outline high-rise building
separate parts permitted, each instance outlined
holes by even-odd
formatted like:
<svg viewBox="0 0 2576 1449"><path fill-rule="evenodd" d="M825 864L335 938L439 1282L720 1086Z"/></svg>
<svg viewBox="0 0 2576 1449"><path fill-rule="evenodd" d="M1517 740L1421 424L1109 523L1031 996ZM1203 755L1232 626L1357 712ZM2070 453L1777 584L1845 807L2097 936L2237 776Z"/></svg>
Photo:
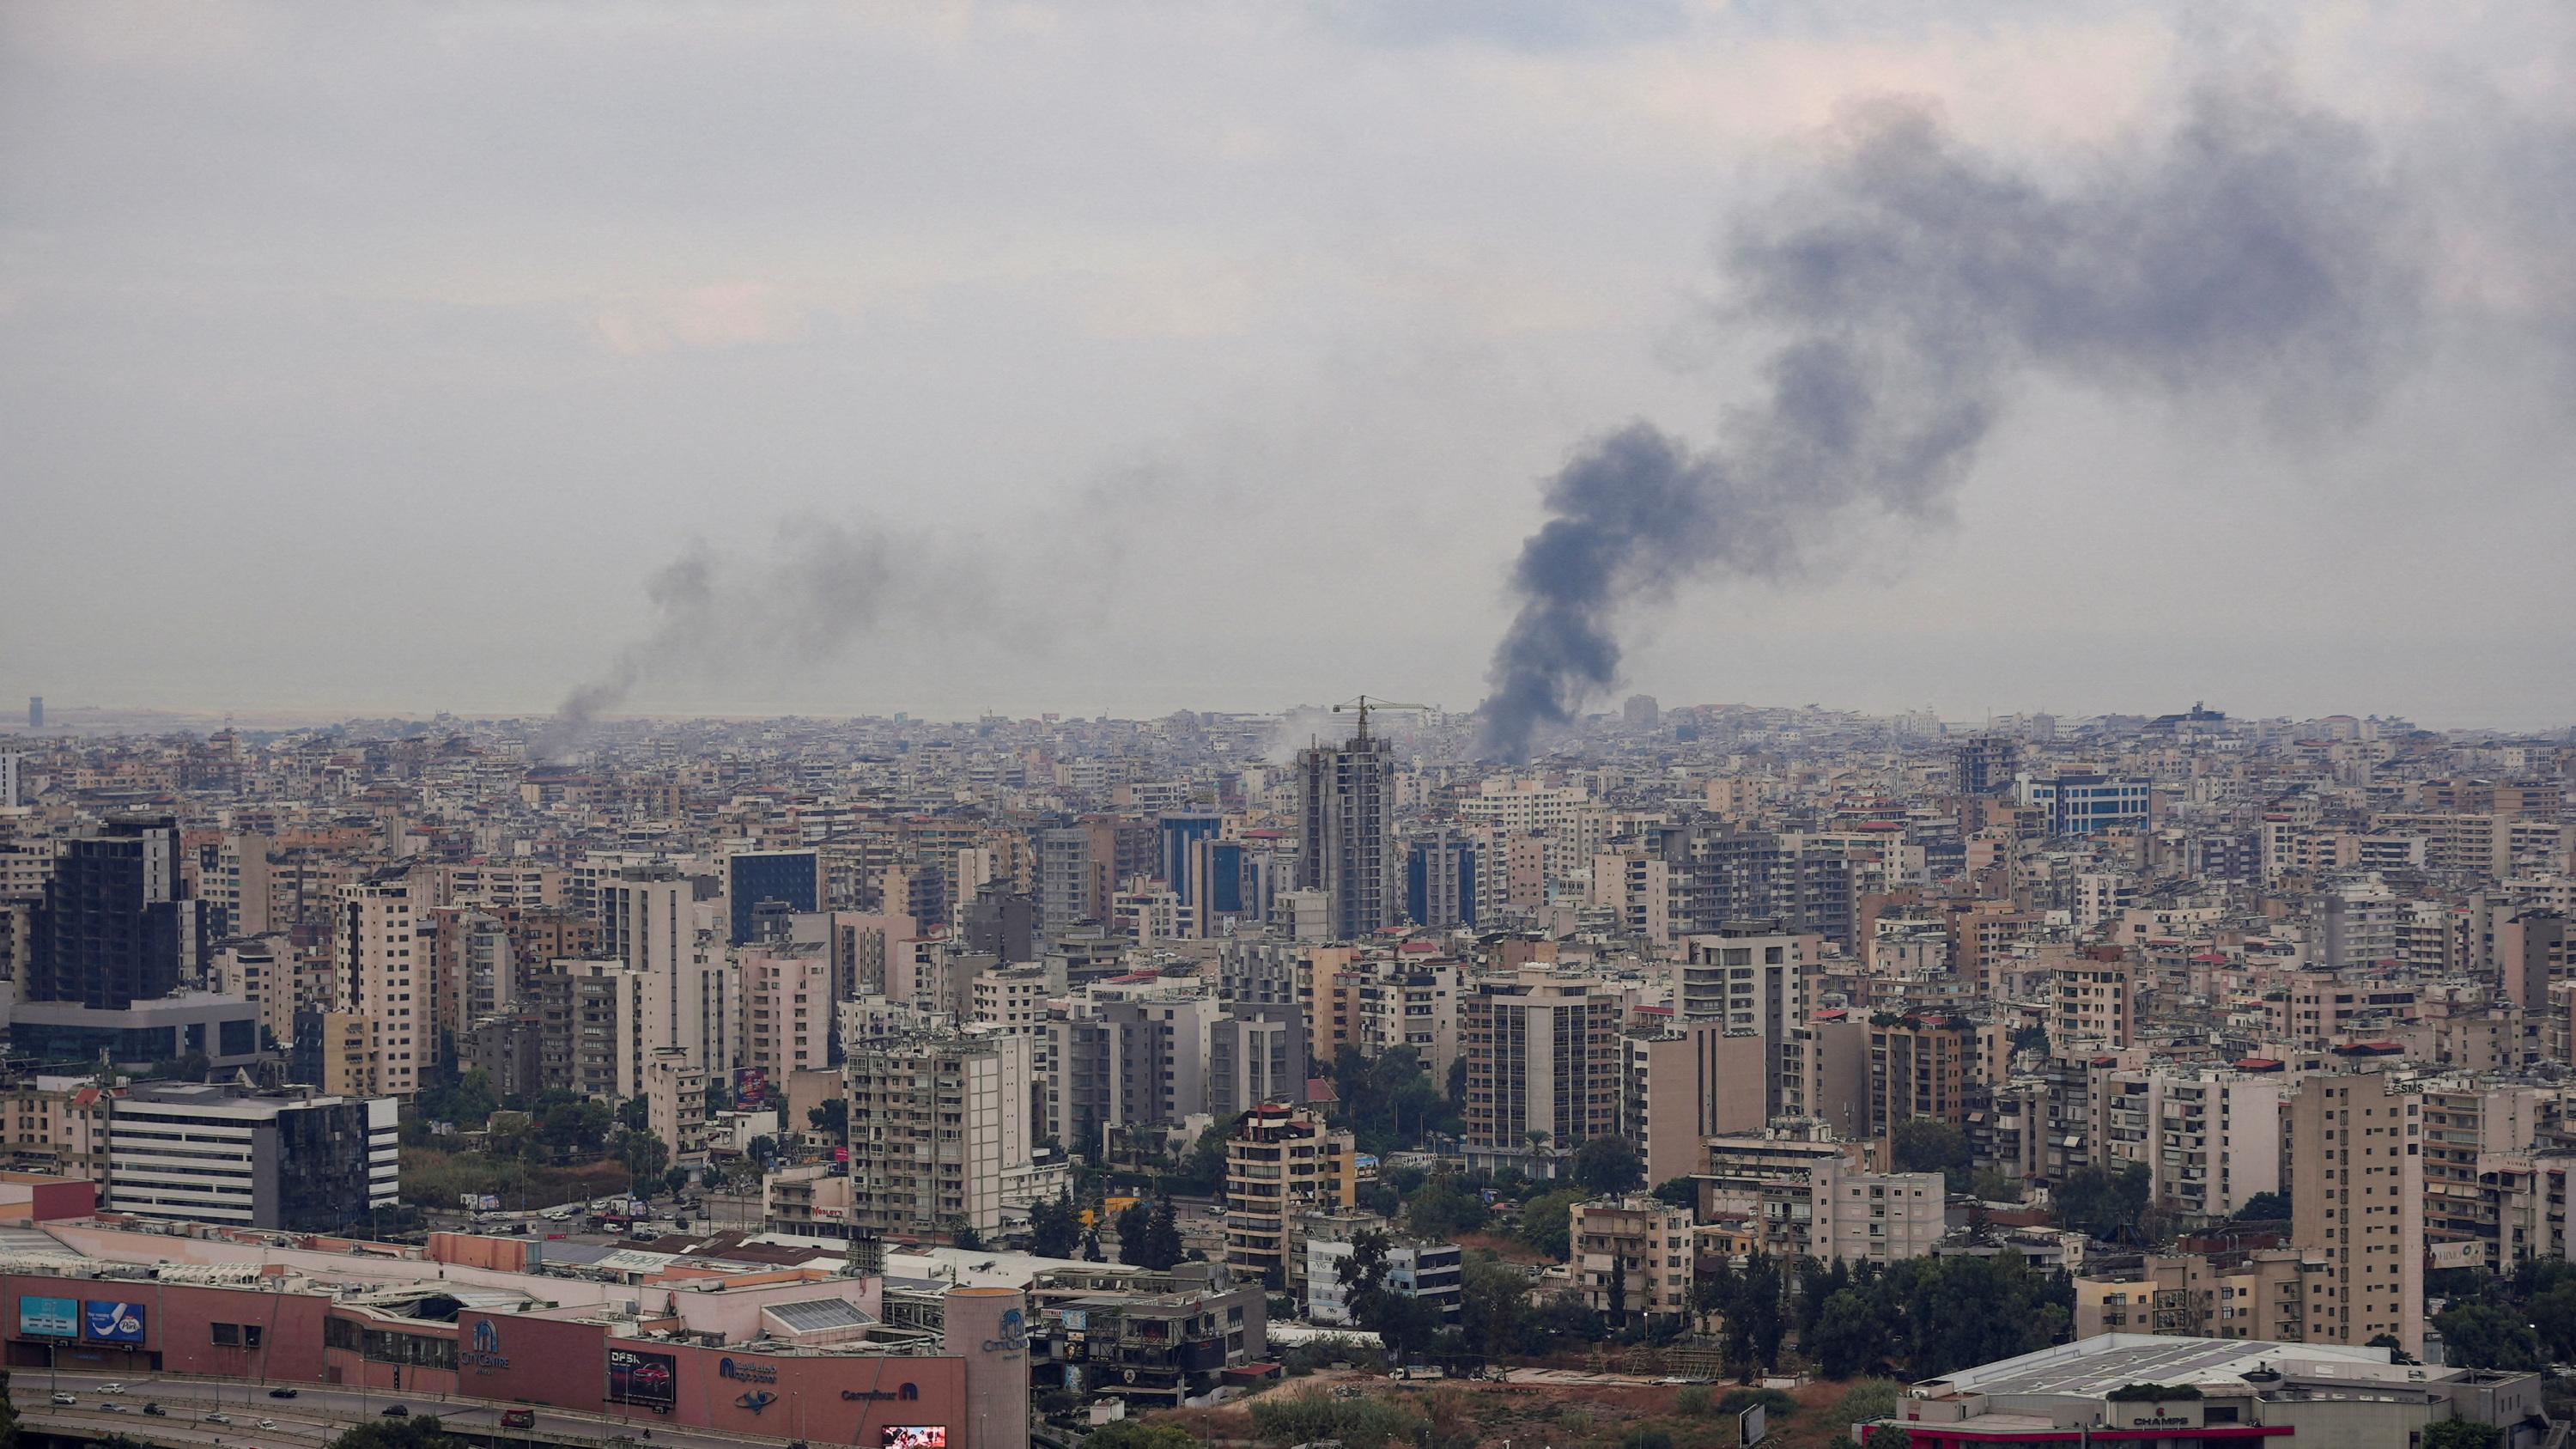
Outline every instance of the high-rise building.
<svg viewBox="0 0 2576 1449"><path fill-rule="evenodd" d="M1698 1172L1705 1165L1705 1143L1710 1136L1761 1131L1767 1119L1766 1076L1771 1056L1760 1034L1732 1031L1717 1020L1681 1021L1624 1037L1626 1067L1620 1131L1643 1159L1649 1185Z"/></svg>
<svg viewBox="0 0 2576 1449"><path fill-rule="evenodd" d="M1816 935L1784 931L1776 920L1734 922L1712 934L1690 937L1682 970L1679 1007L1685 1021L1717 1020L1729 1031L1758 1035L1765 1047L1764 1117L1781 1114L1783 1100L1782 1047L1801 1018L1800 1004L1805 994L1803 975L1821 955L1821 940Z"/></svg>
<svg viewBox="0 0 2576 1449"><path fill-rule="evenodd" d="M1465 1146L1471 1168L1523 1167L1533 1176L1556 1176L1583 1143L1618 1131L1623 1062L1619 1034L1624 1002L1600 982L1527 969L1510 978L1480 980L1460 1002L1462 1052L1467 1062Z"/></svg>
<svg viewBox="0 0 2576 1449"><path fill-rule="evenodd" d="M1157 877L1176 890L1185 905L1194 902L1188 865L1190 847L1195 841L1215 839L1222 834L1224 818L1220 813L1201 811L1172 811L1157 816Z"/></svg>
<svg viewBox="0 0 2576 1449"><path fill-rule="evenodd" d="M598 885L602 952L619 960L638 975L639 1034L634 1045L635 1062L623 1074L630 1081L639 1077L644 1053L665 1045L686 1049L700 1067L719 1079L731 1069L737 1032L733 971L707 933L698 929L694 885L668 862L628 865ZM812 868L814 858L810 852L786 852ZM824 1064L819 1054L810 1065ZM828 1024L816 1030L828 1036Z"/></svg>
<svg viewBox="0 0 2576 1449"><path fill-rule="evenodd" d="M44 699L40 694L29 698L27 715L28 719L28 727L32 730L42 730L45 726L45 716Z"/></svg>
<svg viewBox="0 0 2576 1449"><path fill-rule="evenodd" d="M2310 1342L2362 1345L2381 1335L2395 1337L2401 1352L2420 1357L2423 1337L2424 1189L2420 1103L2412 1094L2395 1092L2381 1073L2309 1076L2290 1097L2285 1155L2291 1179L2293 1245L2323 1254L2327 1271L2310 1279L2305 1338Z"/></svg>
<svg viewBox="0 0 2576 1449"><path fill-rule="evenodd" d="M1983 796L2001 793L2013 787L2018 766L2018 745L2012 738L1996 735L1978 735L1960 743L1953 750L1954 782L1958 794Z"/></svg>
<svg viewBox="0 0 2576 1449"><path fill-rule="evenodd" d="M1302 1263L1293 1228L1305 1212L1349 1208L1356 1200L1356 1161L1352 1133L1327 1126L1322 1113L1307 1107L1273 1103L1257 1106L1243 1114L1226 1146L1225 1238L1227 1263L1237 1274L1263 1279L1277 1292L1288 1289Z"/></svg>
<svg viewBox="0 0 2576 1449"><path fill-rule="evenodd" d="M1325 892L1330 930L1336 940L1356 940L1397 922L1400 903L1400 867L1393 835L1393 754L1387 740L1369 735L1363 726L1344 746L1318 745L1300 752L1300 848L1297 885Z"/></svg>
<svg viewBox="0 0 2576 1449"><path fill-rule="evenodd" d="M101 835L60 840L43 895L31 913L29 963L20 991L21 1001L77 1003L93 1009L118 1011L172 994L198 967L203 946L195 901L185 899L177 821L166 816L111 818Z"/></svg>
<svg viewBox="0 0 2576 1449"><path fill-rule="evenodd" d="M1475 839L1463 831L1444 827L1410 843L1406 865L1406 915L1413 923L1437 930L1478 924L1479 846Z"/></svg>
<svg viewBox="0 0 2576 1449"><path fill-rule="evenodd" d="M366 1223L373 1209L394 1204L399 1196L398 1104L388 1097L357 1098L319 1094L310 1086L263 1092L197 1083L138 1082L110 1103L107 1209L146 1218L314 1233L340 1232Z"/></svg>
<svg viewBox="0 0 2576 1449"><path fill-rule="evenodd" d="M415 901L408 869L388 866L343 886L334 981L334 1011L358 1019L365 1041L363 1062L345 1067L353 1074L348 1089L370 1095L406 1097L418 1091L420 1074L432 1064L436 1036L430 1018L430 966L427 942L417 932L426 907Z"/></svg>
<svg viewBox="0 0 2576 1449"><path fill-rule="evenodd" d="M790 1072L826 1068L834 1025L829 966L819 948L784 944L748 951L739 962L743 997L743 1066L763 1069L772 1081L784 1082Z"/></svg>
<svg viewBox="0 0 2576 1449"><path fill-rule="evenodd" d="M891 1233L948 1235L965 1228L986 1235L1001 1230L1005 1207L1025 1206L1035 1189L1027 1177L1036 1152L1027 1107L1033 1070L1033 1039L1027 1035L971 1033L866 1044L853 1051L843 1069L848 1101L852 1224Z"/></svg>
<svg viewBox="0 0 2576 1449"><path fill-rule="evenodd" d="M2569 965L2567 918L2554 910L2526 910L2499 922L2494 929L2494 954L2506 996L2528 1014L2546 1010L2549 982L2565 974Z"/></svg>
<svg viewBox="0 0 2576 1449"><path fill-rule="evenodd" d="M726 859L726 878L731 930L730 943L739 947L755 941L754 920L761 904L776 903L788 913L812 913L822 908L822 872L820 851L804 850L739 852Z"/></svg>
<svg viewBox="0 0 2576 1449"><path fill-rule="evenodd" d="M21 766L25 757L21 752L0 751L0 807L13 807L21 802Z"/></svg>

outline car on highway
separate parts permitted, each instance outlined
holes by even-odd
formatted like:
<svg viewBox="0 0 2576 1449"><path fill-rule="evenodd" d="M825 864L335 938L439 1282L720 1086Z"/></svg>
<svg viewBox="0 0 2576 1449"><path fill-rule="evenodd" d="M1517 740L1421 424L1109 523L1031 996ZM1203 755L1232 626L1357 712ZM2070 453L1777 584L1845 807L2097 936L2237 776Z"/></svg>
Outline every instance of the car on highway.
<svg viewBox="0 0 2576 1449"><path fill-rule="evenodd" d="M500 1412L499 1421L504 1428L532 1428L535 1424L535 1413L528 1409L507 1409Z"/></svg>
<svg viewBox="0 0 2576 1449"><path fill-rule="evenodd" d="M292 1399L298 1397L299 1391L290 1387L275 1387L268 1390L268 1397L282 1399Z"/></svg>
<svg viewBox="0 0 2576 1449"><path fill-rule="evenodd" d="M50 1395L50 1402L55 1405L74 1405L78 1402L76 1396L63 1392L55 1392Z"/></svg>
<svg viewBox="0 0 2576 1449"><path fill-rule="evenodd" d="M98 1386L96 1392L101 1395L117 1395L126 1392L126 1385L121 1382L110 1382Z"/></svg>
<svg viewBox="0 0 2576 1449"><path fill-rule="evenodd" d="M264 1418L258 1421L257 1427L263 1430L273 1430L277 1428L276 1420Z"/></svg>
<svg viewBox="0 0 2576 1449"><path fill-rule="evenodd" d="M130 1412L129 1406L112 1400L103 1400L99 1406L103 1411L118 1413Z"/></svg>
<svg viewBox="0 0 2576 1449"><path fill-rule="evenodd" d="M233 1422L230 1416L220 1411L211 1411L202 1416L201 1422L229 1425Z"/></svg>
<svg viewBox="0 0 2576 1449"><path fill-rule="evenodd" d="M156 1402L146 1402L141 1411L145 1416L167 1417L167 1412Z"/></svg>
<svg viewBox="0 0 2576 1449"><path fill-rule="evenodd" d="M410 1411L403 1404L390 1404L380 1411L382 1417L397 1418L407 1418Z"/></svg>

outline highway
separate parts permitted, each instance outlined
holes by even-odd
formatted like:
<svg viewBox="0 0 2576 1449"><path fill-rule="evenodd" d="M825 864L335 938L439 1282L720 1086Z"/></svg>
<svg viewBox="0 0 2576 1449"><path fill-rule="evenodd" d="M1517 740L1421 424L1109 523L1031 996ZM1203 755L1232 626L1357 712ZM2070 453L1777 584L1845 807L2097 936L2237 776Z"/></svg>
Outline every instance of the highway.
<svg viewBox="0 0 2576 1449"><path fill-rule="evenodd" d="M22 1421L33 1428L99 1435L114 1432L160 1444L262 1449L272 1446L317 1449L350 1425L377 1419L388 1404L403 1404L415 1416L437 1415L446 1426L508 1444L603 1445L624 1436L659 1449L772 1449L786 1441L668 1426L652 1415L622 1416L595 1415L535 1406L535 1427L503 1430L498 1421L505 1404L436 1395L299 1385L296 1399L270 1399L267 1385L247 1381L59 1372L23 1368L11 1370L10 1391ZM98 1385L121 1382L125 1387L113 1400L127 1406L126 1413L104 1409ZM76 1406L52 1405L49 1395L56 1390L76 1396ZM168 1416L155 1418L140 1413L145 1402L159 1403ZM230 1425L204 1421L211 1411L229 1416ZM275 1429L259 1429L261 1419L273 1420Z"/></svg>

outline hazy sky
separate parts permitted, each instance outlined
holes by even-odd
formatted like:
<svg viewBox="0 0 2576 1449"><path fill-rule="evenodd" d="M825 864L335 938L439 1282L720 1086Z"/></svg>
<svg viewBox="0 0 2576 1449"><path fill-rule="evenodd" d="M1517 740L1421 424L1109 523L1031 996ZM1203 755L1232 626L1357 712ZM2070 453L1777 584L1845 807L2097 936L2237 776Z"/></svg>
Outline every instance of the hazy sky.
<svg viewBox="0 0 2576 1449"><path fill-rule="evenodd" d="M1930 103L1963 143L2037 177L2075 181L2170 130L2198 80L2256 71L2360 128L2400 204L2380 219L2428 258L2422 337L2368 411L2292 437L2217 409L2025 378L1945 519L1849 518L1790 581L1701 578L1631 618L1624 684L1674 704L1737 699L1947 712L2218 707L2241 713L2401 712L2440 724L2576 721L2575 256L2574 22L2559 4L2216 6L1867 2L984 5L16 3L0 8L0 690L65 704L533 713L632 663L631 709L1006 712L1263 708L1367 692L1465 707L1479 698L1541 482L1589 437L1634 418L1713 442L1760 349L1729 304L1718 242L1819 163L1853 102L1894 93ZM675 578L721 622L669 613Z"/></svg>

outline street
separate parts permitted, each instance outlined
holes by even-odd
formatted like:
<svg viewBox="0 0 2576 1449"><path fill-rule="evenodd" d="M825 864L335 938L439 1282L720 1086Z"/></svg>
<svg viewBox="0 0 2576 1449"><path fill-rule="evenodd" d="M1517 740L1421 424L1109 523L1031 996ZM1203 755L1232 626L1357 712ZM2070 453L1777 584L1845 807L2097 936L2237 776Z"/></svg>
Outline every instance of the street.
<svg viewBox="0 0 2576 1449"><path fill-rule="evenodd" d="M748 1446L775 1446L786 1441L669 1426L651 1415L593 1415L531 1405L538 1422L530 1429L502 1430L497 1419L505 1404L435 1395L299 1385L296 1399L270 1399L267 1385L245 1381L184 1379L161 1375L140 1377L21 1369L14 1372L10 1386L21 1419L29 1425L98 1434L112 1432L167 1444L249 1446L272 1444L323 1445L350 1425L375 1420L387 1405L401 1403L415 1416L436 1415L447 1425L473 1433L555 1444L601 1444L618 1437L648 1438L657 1449L744 1449ZM128 1405L127 1413L103 1409L96 1386L114 1381L125 1385L114 1401ZM52 1405L48 1395L57 1390L77 1397L75 1406ZM206 1424L202 1415L220 1410L233 1421L228 1425ZM140 1412L145 1402L159 1403L168 1417L149 1417ZM272 1431L256 1427L263 1417L277 1423Z"/></svg>

